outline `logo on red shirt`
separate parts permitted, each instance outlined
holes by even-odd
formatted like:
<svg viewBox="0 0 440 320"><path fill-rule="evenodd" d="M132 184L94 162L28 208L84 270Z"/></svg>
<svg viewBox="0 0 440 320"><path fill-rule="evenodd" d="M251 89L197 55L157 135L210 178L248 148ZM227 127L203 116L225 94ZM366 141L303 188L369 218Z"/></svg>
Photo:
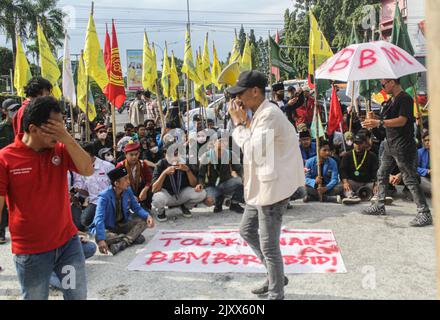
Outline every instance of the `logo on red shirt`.
<svg viewBox="0 0 440 320"><path fill-rule="evenodd" d="M61 158L59 156L55 156L52 158L52 162L55 166L59 166L61 163Z"/></svg>

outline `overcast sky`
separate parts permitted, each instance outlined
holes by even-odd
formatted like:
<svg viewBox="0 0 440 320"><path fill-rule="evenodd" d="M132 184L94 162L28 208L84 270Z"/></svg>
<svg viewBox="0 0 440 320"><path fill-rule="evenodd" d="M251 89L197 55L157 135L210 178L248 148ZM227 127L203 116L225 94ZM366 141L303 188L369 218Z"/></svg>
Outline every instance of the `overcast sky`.
<svg viewBox="0 0 440 320"><path fill-rule="evenodd" d="M144 27L146 30L150 41L158 45L156 49L158 60L162 58L161 48L167 40L169 51L174 50L176 57L183 58L184 48L185 24L187 20L187 0L96 0L94 17L97 28L101 46L103 46L105 31L105 24L108 23L111 31L111 18L115 19L123 69L126 70L126 49L142 49ZM220 61L225 60L232 47L234 27L238 32L242 22L247 33L253 27L257 37L262 36L267 39L269 30L273 35L277 29L282 29L284 12L286 8L292 8L293 0L279 0L275 1L263 0L190 0L192 39L193 52L199 46L203 47L203 43L206 32L209 32L210 50L212 50L212 41L215 41ZM69 31L71 38L71 54L79 53L84 46L85 34L91 1L83 0L60 0L58 5L71 14L72 19ZM4 35L0 35L0 46L12 47L10 43L6 43ZM57 54L62 55L62 48ZM159 62L158 67L162 67Z"/></svg>

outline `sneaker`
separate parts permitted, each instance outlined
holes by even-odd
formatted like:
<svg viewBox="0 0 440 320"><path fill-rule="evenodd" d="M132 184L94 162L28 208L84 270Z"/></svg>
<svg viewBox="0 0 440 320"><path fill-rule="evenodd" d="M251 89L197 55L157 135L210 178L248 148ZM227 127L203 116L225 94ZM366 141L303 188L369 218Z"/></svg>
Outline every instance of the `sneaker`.
<svg viewBox="0 0 440 320"><path fill-rule="evenodd" d="M347 197L349 198L345 198L342 200L342 204L347 205L357 204L361 202L361 199L358 197Z"/></svg>
<svg viewBox="0 0 440 320"><path fill-rule="evenodd" d="M269 289L269 284L268 280L266 280L263 285L257 288L252 290L251 292L254 294L258 295L262 295L268 293ZM287 277L285 275L284 280L284 286L288 286L287 285L289 281Z"/></svg>
<svg viewBox="0 0 440 320"><path fill-rule="evenodd" d="M128 247L128 245L125 241L121 241L115 244L110 245L109 250L113 255L115 255L120 252L124 250Z"/></svg>
<svg viewBox="0 0 440 320"><path fill-rule="evenodd" d="M408 224L413 227L421 227L428 226L433 224L432 217L430 213L423 213L425 214L420 214L416 216L417 217Z"/></svg>
<svg viewBox="0 0 440 320"><path fill-rule="evenodd" d="M392 197L388 196L386 196L385 199L385 205L392 205L392 204L394 200ZM373 204L377 202L378 201L378 197L376 195L374 196L370 199L371 203L373 203Z"/></svg>
<svg viewBox="0 0 440 320"><path fill-rule="evenodd" d="M183 215L186 218L191 218L192 216L192 214L190 210L183 205L182 204L181 208Z"/></svg>
<svg viewBox="0 0 440 320"><path fill-rule="evenodd" d="M133 243L133 245L138 245L143 244L146 240L144 236L143 235L139 235Z"/></svg>
<svg viewBox="0 0 440 320"><path fill-rule="evenodd" d="M166 222L168 219L166 215L165 210L163 213L157 214L157 221L162 222Z"/></svg>
<svg viewBox="0 0 440 320"><path fill-rule="evenodd" d="M339 195L337 195L336 200L337 203L342 204L343 202L342 197Z"/></svg>
<svg viewBox="0 0 440 320"><path fill-rule="evenodd" d="M361 211L362 214L367 215L372 215L379 216L386 215L386 211L384 206L373 205Z"/></svg>
<svg viewBox="0 0 440 320"><path fill-rule="evenodd" d="M228 208L232 211L239 214L243 214L244 213L244 209L237 203L231 203L230 207Z"/></svg>
<svg viewBox="0 0 440 320"><path fill-rule="evenodd" d="M223 209L222 205L216 205L214 209L214 213L219 213L223 211Z"/></svg>

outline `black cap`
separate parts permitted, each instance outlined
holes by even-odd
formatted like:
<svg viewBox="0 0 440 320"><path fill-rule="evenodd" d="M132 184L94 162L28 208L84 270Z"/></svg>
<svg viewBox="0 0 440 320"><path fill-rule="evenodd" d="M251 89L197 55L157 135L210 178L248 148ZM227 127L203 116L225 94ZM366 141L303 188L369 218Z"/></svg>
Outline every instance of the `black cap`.
<svg viewBox="0 0 440 320"><path fill-rule="evenodd" d="M107 174L112 183L113 183L119 179L128 175L127 169L123 166L112 170Z"/></svg>
<svg viewBox="0 0 440 320"><path fill-rule="evenodd" d="M17 107L17 106L20 107L16 100L10 98L5 100L4 100L2 104L2 109L11 111Z"/></svg>
<svg viewBox="0 0 440 320"><path fill-rule="evenodd" d="M272 89L273 93L274 92L282 90L284 91L284 85L281 81L280 83L277 83L273 84Z"/></svg>
<svg viewBox="0 0 440 320"><path fill-rule="evenodd" d="M368 141L368 139L367 135L363 134L359 134L359 133L355 135L353 140L355 144L361 144Z"/></svg>
<svg viewBox="0 0 440 320"><path fill-rule="evenodd" d="M303 130L305 131L301 131L299 132L299 136L300 140L302 138L307 138L311 137L311 135L309 131L310 130Z"/></svg>
<svg viewBox="0 0 440 320"><path fill-rule="evenodd" d="M268 81L265 75L258 71L253 70L251 71L245 71L241 73L236 83L236 85L226 90L229 94L234 95L241 93L249 88L253 88L256 87L264 89L266 88Z"/></svg>

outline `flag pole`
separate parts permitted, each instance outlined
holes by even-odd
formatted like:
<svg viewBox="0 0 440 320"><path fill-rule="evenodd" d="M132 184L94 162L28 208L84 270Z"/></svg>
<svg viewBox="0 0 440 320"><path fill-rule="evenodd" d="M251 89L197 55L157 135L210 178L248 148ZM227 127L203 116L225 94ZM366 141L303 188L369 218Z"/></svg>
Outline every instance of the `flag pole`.
<svg viewBox="0 0 440 320"><path fill-rule="evenodd" d="M414 86L413 84L412 89L414 93L414 100L416 105L417 113L417 118L419 122L419 123L421 138L423 137L424 126L423 123L423 116L421 112L419 103L417 97L417 93L415 85Z"/></svg>
<svg viewBox="0 0 440 320"><path fill-rule="evenodd" d="M269 77L269 85L271 91L272 89L272 70L271 72L272 65L271 52L270 39L271 35L270 34L270 29L268 32L268 53L269 53L268 57L269 65L268 69Z"/></svg>
<svg viewBox="0 0 440 320"><path fill-rule="evenodd" d="M320 142L319 123L320 119L318 109L318 88L316 78L315 79L315 91L314 95L315 99L315 117L316 115L315 124L316 141L317 157L317 166L318 178L322 178L321 166L320 151ZM313 56L313 62L314 76L316 73L316 58L317 57ZM324 201L323 200L323 196L320 192L319 194L320 202ZM322 183L320 183L319 185L318 183L318 188L322 188Z"/></svg>

